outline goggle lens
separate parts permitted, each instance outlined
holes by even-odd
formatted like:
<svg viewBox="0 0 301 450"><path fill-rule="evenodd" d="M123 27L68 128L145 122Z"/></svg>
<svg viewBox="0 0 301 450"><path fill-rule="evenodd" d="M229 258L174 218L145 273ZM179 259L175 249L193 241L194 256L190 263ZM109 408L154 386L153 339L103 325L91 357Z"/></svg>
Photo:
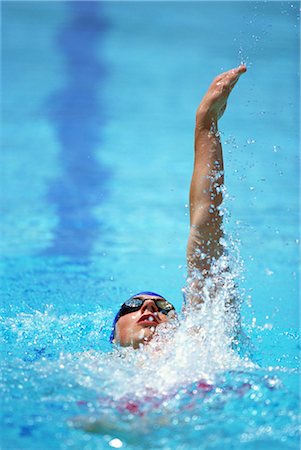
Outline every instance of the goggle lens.
<svg viewBox="0 0 301 450"><path fill-rule="evenodd" d="M138 311L142 306L145 300L136 298L132 298L128 300L121 306L119 316L121 316L129 313L132 312ZM167 315L170 311L175 309L173 305L165 300L163 299L152 299L155 303L160 312Z"/></svg>

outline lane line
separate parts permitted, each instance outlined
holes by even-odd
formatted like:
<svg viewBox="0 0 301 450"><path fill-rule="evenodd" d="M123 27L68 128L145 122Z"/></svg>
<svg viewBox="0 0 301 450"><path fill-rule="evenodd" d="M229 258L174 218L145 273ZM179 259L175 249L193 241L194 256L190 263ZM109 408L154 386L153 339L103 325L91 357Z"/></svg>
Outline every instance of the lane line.
<svg viewBox="0 0 301 450"><path fill-rule="evenodd" d="M93 216L93 207L104 201L108 193L107 182L110 177L110 172L96 157L96 151L101 143L103 126L105 121L104 106L98 97L99 88L104 85L106 78L106 68L104 63L99 57L99 49L103 42L108 25L102 15L102 5L98 2L67 2L66 6L71 19L58 34L57 47L63 57L66 67L66 85L52 95L47 106L49 118L56 132L58 141L60 145L60 163L62 172L60 177L49 186L48 201L56 206L58 220L51 246L42 253L46 255L61 255L73 257L88 257L92 251L94 240L99 237L102 230L102 223Z"/></svg>

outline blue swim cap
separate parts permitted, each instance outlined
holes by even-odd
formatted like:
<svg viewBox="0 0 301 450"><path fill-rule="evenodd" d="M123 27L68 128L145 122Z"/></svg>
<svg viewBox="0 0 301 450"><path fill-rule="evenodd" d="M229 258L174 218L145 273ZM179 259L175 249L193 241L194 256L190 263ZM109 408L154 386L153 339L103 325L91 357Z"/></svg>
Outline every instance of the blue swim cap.
<svg viewBox="0 0 301 450"><path fill-rule="evenodd" d="M112 343L114 338L115 332L115 327L118 320L119 320L120 308L115 316L114 320L113 320L111 333L109 339L110 343ZM154 292L148 291L143 291L138 293L137 293L130 297L130 299L139 295L151 295L159 297L164 299L164 297Z"/></svg>

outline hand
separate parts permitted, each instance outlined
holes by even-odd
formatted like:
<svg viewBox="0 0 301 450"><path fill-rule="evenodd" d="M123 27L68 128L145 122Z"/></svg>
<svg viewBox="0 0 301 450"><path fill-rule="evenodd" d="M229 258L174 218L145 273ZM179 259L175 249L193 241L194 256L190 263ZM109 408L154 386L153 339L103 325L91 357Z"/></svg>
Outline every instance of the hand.
<svg viewBox="0 0 301 450"><path fill-rule="evenodd" d="M196 116L196 125L197 129L201 130L203 129L210 130L212 126L217 126L217 122L222 116L226 108L228 98L232 90L239 78L247 69L245 65L240 66L219 75L214 79L207 92L203 98L198 108Z"/></svg>

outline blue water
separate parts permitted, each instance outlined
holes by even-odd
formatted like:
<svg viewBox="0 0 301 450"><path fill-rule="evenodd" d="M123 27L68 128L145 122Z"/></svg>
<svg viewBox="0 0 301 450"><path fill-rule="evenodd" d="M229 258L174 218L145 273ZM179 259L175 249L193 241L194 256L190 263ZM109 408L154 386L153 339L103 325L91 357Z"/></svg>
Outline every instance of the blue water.
<svg viewBox="0 0 301 450"><path fill-rule="evenodd" d="M217 449L299 449L300 430L299 401L299 250L299 2L11 2L2 2L3 46L2 50L3 130L3 151L1 200L2 336L2 449L104 449L108 448ZM108 340L110 325L118 304L133 293L146 288L161 292L180 309L185 281L185 250L188 232L188 193L193 161L193 134L195 110L213 76L244 61L249 69L236 86L220 125L224 150L227 193L225 204L229 215L225 226L239 248L243 270L238 279L242 298L242 322L248 339L240 348L241 359L223 347L217 332L204 347L180 351L179 341L155 369L137 353L124 359L112 354ZM73 417L103 418L97 435L71 425Z"/></svg>

